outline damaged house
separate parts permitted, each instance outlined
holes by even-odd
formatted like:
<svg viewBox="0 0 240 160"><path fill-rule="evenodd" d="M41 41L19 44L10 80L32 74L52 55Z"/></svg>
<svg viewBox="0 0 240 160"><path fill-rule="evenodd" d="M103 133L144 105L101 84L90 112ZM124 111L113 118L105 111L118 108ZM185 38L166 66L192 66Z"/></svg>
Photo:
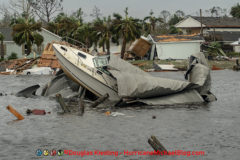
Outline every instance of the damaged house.
<svg viewBox="0 0 240 160"><path fill-rule="evenodd" d="M175 27L181 29L184 35L189 34L200 34L202 29L202 32L205 40L208 42L215 41L219 42L224 46L225 50L233 50L233 49L230 44L236 41L240 38L240 19L235 18L231 17L199 17L189 16L175 25Z"/></svg>
<svg viewBox="0 0 240 160"><path fill-rule="evenodd" d="M8 27L0 27L0 32L3 34L4 38L3 44L4 49L4 53L5 57L7 57L11 55L12 53L16 53L18 58L22 58L25 57L25 53L26 49L24 45L20 46L16 44L13 40L12 33L12 28ZM44 38L44 40L41 46L42 47L36 48L36 46L35 45L35 50L39 53L36 53L40 55L47 44L52 42L53 41L60 41L62 38L59 36L43 28L42 29L40 33Z"/></svg>
<svg viewBox="0 0 240 160"><path fill-rule="evenodd" d="M146 38L153 44L150 53L148 54L148 58L149 60L158 59L188 59L192 54L199 53L200 51L201 45L204 41L202 37L198 35L192 34L194 35L168 35L154 36L150 35Z"/></svg>

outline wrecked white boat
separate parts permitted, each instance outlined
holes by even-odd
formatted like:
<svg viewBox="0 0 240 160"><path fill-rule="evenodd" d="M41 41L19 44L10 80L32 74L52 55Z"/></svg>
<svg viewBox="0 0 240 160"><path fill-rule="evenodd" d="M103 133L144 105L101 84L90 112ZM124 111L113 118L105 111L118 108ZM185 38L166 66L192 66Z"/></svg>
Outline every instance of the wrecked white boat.
<svg viewBox="0 0 240 160"><path fill-rule="evenodd" d="M62 69L65 73L67 75L82 86L86 88L93 93L98 96L101 96L107 93L109 94L109 99L113 101L116 101L121 100L120 99L117 93L117 85L116 80L106 68L108 64L109 58L109 56L94 56L87 53L78 49L66 45L58 44L53 44L53 47Z"/></svg>
<svg viewBox="0 0 240 160"><path fill-rule="evenodd" d="M215 100L210 91L210 69L209 69L205 58L203 54L199 53L191 57L190 62L189 69L185 77L189 77L189 81L184 81L155 77L147 73L114 55L108 56L93 56L78 49L68 46L60 44L52 44L62 68L66 74L79 84L98 96L102 96L107 93L109 94L109 100L113 101L117 101L121 99L131 103L132 102L140 102L151 105L164 105L187 104L203 103L207 101Z"/></svg>

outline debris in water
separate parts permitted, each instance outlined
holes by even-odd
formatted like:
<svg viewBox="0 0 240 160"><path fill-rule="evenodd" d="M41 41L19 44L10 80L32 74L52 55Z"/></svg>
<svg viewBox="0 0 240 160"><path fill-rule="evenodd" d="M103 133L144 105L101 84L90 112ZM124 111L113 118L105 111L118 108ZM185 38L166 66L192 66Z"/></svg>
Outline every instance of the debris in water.
<svg viewBox="0 0 240 160"><path fill-rule="evenodd" d="M69 108L68 108L63 99L61 94L56 94L57 101L58 101L61 107L64 112L65 113L70 112Z"/></svg>
<svg viewBox="0 0 240 160"><path fill-rule="evenodd" d="M15 116L16 116L18 120L23 120L24 118L21 114L14 109L11 105L8 105L6 108Z"/></svg>
<svg viewBox="0 0 240 160"><path fill-rule="evenodd" d="M26 97L27 98L35 96L36 94L37 89L40 88L40 85L35 85L28 87L20 91L15 95L18 97Z"/></svg>
<svg viewBox="0 0 240 160"><path fill-rule="evenodd" d="M156 152L158 151L162 152L163 151L167 151L167 150L160 142L156 137L152 135L151 138L148 139L148 142L151 146Z"/></svg>
<svg viewBox="0 0 240 160"><path fill-rule="evenodd" d="M114 117L119 116L124 116L125 114L118 112L112 112L110 115Z"/></svg>
<svg viewBox="0 0 240 160"><path fill-rule="evenodd" d="M109 94L106 94L102 96L95 101L90 107L91 108L95 108L96 107L103 102L109 97Z"/></svg>
<svg viewBox="0 0 240 160"><path fill-rule="evenodd" d="M35 109L33 110L27 109L27 112L26 110L27 115L33 114L36 115L45 115L46 113L46 111L44 110ZM49 115L49 112L48 113Z"/></svg>

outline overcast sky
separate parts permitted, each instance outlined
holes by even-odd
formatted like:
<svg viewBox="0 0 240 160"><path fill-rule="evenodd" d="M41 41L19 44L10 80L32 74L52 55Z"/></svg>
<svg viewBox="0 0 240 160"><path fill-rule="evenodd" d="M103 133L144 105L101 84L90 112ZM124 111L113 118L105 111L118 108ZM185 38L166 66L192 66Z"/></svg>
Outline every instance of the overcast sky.
<svg viewBox="0 0 240 160"><path fill-rule="evenodd" d="M208 9L214 6L218 6L222 8L226 8L229 11L232 6L237 4L240 0L63 0L63 4L64 10L66 13L71 14L71 13L79 8L83 8L82 9L86 15L85 19L89 19L89 13L90 15L93 9L96 5L100 10L103 15L104 16L111 15L115 12L123 14L123 10L127 7L129 8L129 14L134 17L141 18L142 18L148 15L151 9L155 12L155 16L158 16L162 10L167 10L173 13L177 10L181 10L183 11L188 15L196 15L196 11L198 13L200 8L204 10ZM6 0L0 0L0 4L1 4L5 3L7 6L8 1Z"/></svg>

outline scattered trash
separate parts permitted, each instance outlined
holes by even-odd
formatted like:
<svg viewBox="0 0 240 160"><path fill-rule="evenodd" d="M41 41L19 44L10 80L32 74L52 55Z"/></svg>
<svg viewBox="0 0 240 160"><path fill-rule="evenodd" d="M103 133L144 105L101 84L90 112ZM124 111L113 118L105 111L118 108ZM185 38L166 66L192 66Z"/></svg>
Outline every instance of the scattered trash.
<svg viewBox="0 0 240 160"><path fill-rule="evenodd" d="M90 108L94 108L98 106L98 105L106 100L109 96L109 94L106 94L102 96L95 101L90 107Z"/></svg>
<svg viewBox="0 0 240 160"><path fill-rule="evenodd" d="M124 116L125 114L118 112L112 112L110 115L114 117L119 116Z"/></svg>
<svg viewBox="0 0 240 160"><path fill-rule="evenodd" d="M107 116L111 115L111 112L110 111L106 111L105 114Z"/></svg>
<svg viewBox="0 0 240 160"><path fill-rule="evenodd" d="M167 150L160 142L156 137L152 135L151 138L148 139L148 142L153 149L157 152L158 151L162 152L163 151L167 151Z"/></svg>
<svg viewBox="0 0 240 160"><path fill-rule="evenodd" d="M79 115L82 116L83 116L85 108L83 99L84 99L86 91L86 89L82 87L79 89L79 91L80 93L78 105L79 105Z"/></svg>
<svg viewBox="0 0 240 160"><path fill-rule="evenodd" d="M157 71L178 71L178 69L177 68L173 68L176 66L169 64L158 64L154 62L153 61L153 66L156 72Z"/></svg>
<svg viewBox="0 0 240 160"><path fill-rule="evenodd" d="M26 114L27 112L27 115L33 114L34 115L45 115L46 113L46 111L44 110L35 109L33 110L27 109ZM51 112L48 112L49 115Z"/></svg>
<svg viewBox="0 0 240 160"><path fill-rule="evenodd" d="M57 101L58 101L61 107L64 112L65 113L70 112L69 108L68 108L63 99L61 94L56 94Z"/></svg>
<svg viewBox="0 0 240 160"><path fill-rule="evenodd" d="M40 85L35 85L28 87L20 91L16 94L17 97L21 97L30 98L36 95L36 92L39 87L40 89Z"/></svg>
<svg viewBox="0 0 240 160"><path fill-rule="evenodd" d="M239 59L236 60L236 65L233 66L233 70L238 71L240 70L240 68Z"/></svg>
<svg viewBox="0 0 240 160"><path fill-rule="evenodd" d="M217 67L214 65L212 65L212 70L224 70L222 68L218 67Z"/></svg>
<svg viewBox="0 0 240 160"><path fill-rule="evenodd" d="M143 57L149 50L152 45L149 41L149 40L142 36L142 37L133 42L131 46L129 48L129 52L133 53L134 54L139 57Z"/></svg>
<svg viewBox="0 0 240 160"><path fill-rule="evenodd" d="M53 74L54 71L49 67L35 67L35 68L24 70L22 73L22 75L49 75Z"/></svg>
<svg viewBox="0 0 240 160"><path fill-rule="evenodd" d="M153 114L152 119L156 119L156 115L155 117Z"/></svg>
<svg viewBox="0 0 240 160"><path fill-rule="evenodd" d="M11 105L8 105L6 108L15 116L16 116L18 120L23 120L24 118L21 114L14 109Z"/></svg>

